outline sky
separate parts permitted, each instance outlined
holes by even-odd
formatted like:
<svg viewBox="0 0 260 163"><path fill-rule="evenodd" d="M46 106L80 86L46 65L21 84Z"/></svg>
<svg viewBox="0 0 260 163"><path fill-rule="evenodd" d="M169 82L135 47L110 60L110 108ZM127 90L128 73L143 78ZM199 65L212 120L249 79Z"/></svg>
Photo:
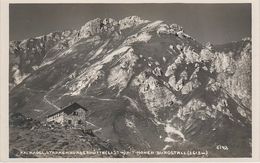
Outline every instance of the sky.
<svg viewBox="0 0 260 163"><path fill-rule="evenodd" d="M162 20L169 24L175 23L182 26L185 32L193 37L197 40L203 43L210 42L214 44L220 44L240 40L245 37L251 37L251 4L186 4L176 3L162 4L157 4L10 4L9 9L9 29L10 40L22 40L28 38L47 34L51 32L72 29L79 29L88 21L97 18L112 18L119 20L125 17L135 15L139 16L143 19L154 21L157 20Z"/></svg>

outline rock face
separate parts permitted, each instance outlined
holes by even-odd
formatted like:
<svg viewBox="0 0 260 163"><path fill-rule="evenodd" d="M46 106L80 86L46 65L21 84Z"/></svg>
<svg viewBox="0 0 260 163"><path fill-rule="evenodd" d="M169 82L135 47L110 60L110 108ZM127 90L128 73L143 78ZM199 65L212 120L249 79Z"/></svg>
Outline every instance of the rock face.
<svg viewBox="0 0 260 163"><path fill-rule="evenodd" d="M152 22L135 16L131 16L118 21L110 18L102 19L98 18L88 22L77 31L66 31L21 41L10 41L10 85L12 89L10 93L10 112L20 112L26 115L40 119L55 111L58 106L63 106L75 101L88 108L91 113L87 120L99 127L100 131L96 134L103 139L109 140L111 144L121 150L173 150L204 149L209 151L209 156L216 157L226 157L231 156L236 157L251 156L251 40L247 39L223 45L201 44L184 32L183 28L175 24L169 25L161 21ZM227 152L218 151L215 145L226 145L231 149Z"/></svg>
<svg viewBox="0 0 260 163"><path fill-rule="evenodd" d="M218 80L223 86L233 97L239 101L248 108L251 108L251 86L252 88L251 81L252 78L251 75L252 70L251 65L251 59L252 59L251 55L252 51L251 50L252 44L250 39L245 39L247 40L243 40L236 43L232 43L225 45L220 45L217 50L218 50L217 56L215 62L216 71L219 73L218 78Z"/></svg>
<svg viewBox="0 0 260 163"><path fill-rule="evenodd" d="M51 33L47 35L41 36L35 38L31 38L21 41L11 41L10 44L9 52L10 62L9 66L10 70L10 76L9 78L10 82L9 84L11 90L13 88L20 83L28 76L33 72L39 68L43 62L44 58L49 56L50 55L55 55L61 51L68 48L68 40L72 38L72 37L75 33L75 31L65 31L63 32L57 32Z"/></svg>

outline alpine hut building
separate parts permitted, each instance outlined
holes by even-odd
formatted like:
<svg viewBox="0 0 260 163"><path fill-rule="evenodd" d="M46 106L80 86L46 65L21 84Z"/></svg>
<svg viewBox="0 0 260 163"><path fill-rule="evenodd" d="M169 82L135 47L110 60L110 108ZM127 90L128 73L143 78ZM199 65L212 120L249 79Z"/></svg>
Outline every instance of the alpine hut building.
<svg viewBox="0 0 260 163"><path fill-rule="evenodd" d="M63 125L70 125L75 126L84 124L86 120L86 117L88 110L82 106L77 103L72 103L64 108L52 114L47 117L47 122L54 122L59 123Z"/></svg>

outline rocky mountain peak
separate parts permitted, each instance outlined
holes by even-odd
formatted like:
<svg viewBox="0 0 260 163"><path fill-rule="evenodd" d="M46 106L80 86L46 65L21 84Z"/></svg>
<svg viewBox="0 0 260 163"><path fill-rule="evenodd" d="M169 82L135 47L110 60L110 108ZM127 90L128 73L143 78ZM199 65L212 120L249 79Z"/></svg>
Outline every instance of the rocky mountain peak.
<svg viewBox="0 0 260 163"><path fill-rule="evenodd" d="M119 25L117 21L111 18L107 18L101 19L102 18L98 18L91 20L87 22L84 26L82 26L79 32L79 36L82 37L86 37L93 36L95 34L103 32L111 32L115 31L118 27L118 25Z"/></svg>
<svg viewBox="0 0 260 163"><path fill-rule="evenodd" d="M119 21L121 31L123 29L124 29L139 25L139 24L151 22L148 20L142 20L140 17L136 16L128 16L130 17L126 17L122 19Z"/></svg>
<svg viewBox="0 0 260 163"><path fill-rule="evenodd" d="M89 21L83 26L82 26L79 32L79 36L83 38L84 37L88 37L98 33L105 32L109 32L118 31L133 27L133 26L137 26L141 24L151 22L147 20L142 20L140 17L136 16L128 16L118 21L112 18L102 18L104 19L98 18Z"/></svg>

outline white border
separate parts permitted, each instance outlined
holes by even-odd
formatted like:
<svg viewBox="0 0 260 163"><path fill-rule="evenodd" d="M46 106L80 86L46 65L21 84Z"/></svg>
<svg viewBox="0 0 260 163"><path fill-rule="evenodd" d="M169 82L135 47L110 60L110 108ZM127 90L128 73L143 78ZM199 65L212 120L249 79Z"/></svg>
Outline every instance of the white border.
<svg viewBox="0 0 260 163"><path fill-rule="evenodd" d="M149 162L165 162L174 161L185 162L189 161L196 162L228 162L253 162L260 161L260 144L259 140L260 126L260 110L258 106L260 106L259 94L260 92L260 53L259 46L260 44L259 39L260 37L259 32L260 28L259 21L260 20L259 13L259 0L187 0L127 0L123 1L117 0L86 0L88 1L80 0L40 0L1 0L0 12L1 11L0 17L1 23L1 30L0 37L1 35L0 62L0 124L0 132L1 136L0 147L0 160L7 162L20 162L18 161L29 162L57 161L68 162L74 161L103 162ZM251 3L252 5L252 57L252 98L252 108L253 112L252 117L252 128L253 132L252 137L252 147L253 149L252 154L253 158L148 158L129 158L125 159L121 158L97 158L93 159L88 158L80 159L73 159L75 158L67 159L51 158L43 159L39 158L35 159L12 159L8 158L9 148L8 146L9 142L9 136L8 113L9 107L8 82L9 48L9 9L8 5L11 3L82 3Z"/></svg>

